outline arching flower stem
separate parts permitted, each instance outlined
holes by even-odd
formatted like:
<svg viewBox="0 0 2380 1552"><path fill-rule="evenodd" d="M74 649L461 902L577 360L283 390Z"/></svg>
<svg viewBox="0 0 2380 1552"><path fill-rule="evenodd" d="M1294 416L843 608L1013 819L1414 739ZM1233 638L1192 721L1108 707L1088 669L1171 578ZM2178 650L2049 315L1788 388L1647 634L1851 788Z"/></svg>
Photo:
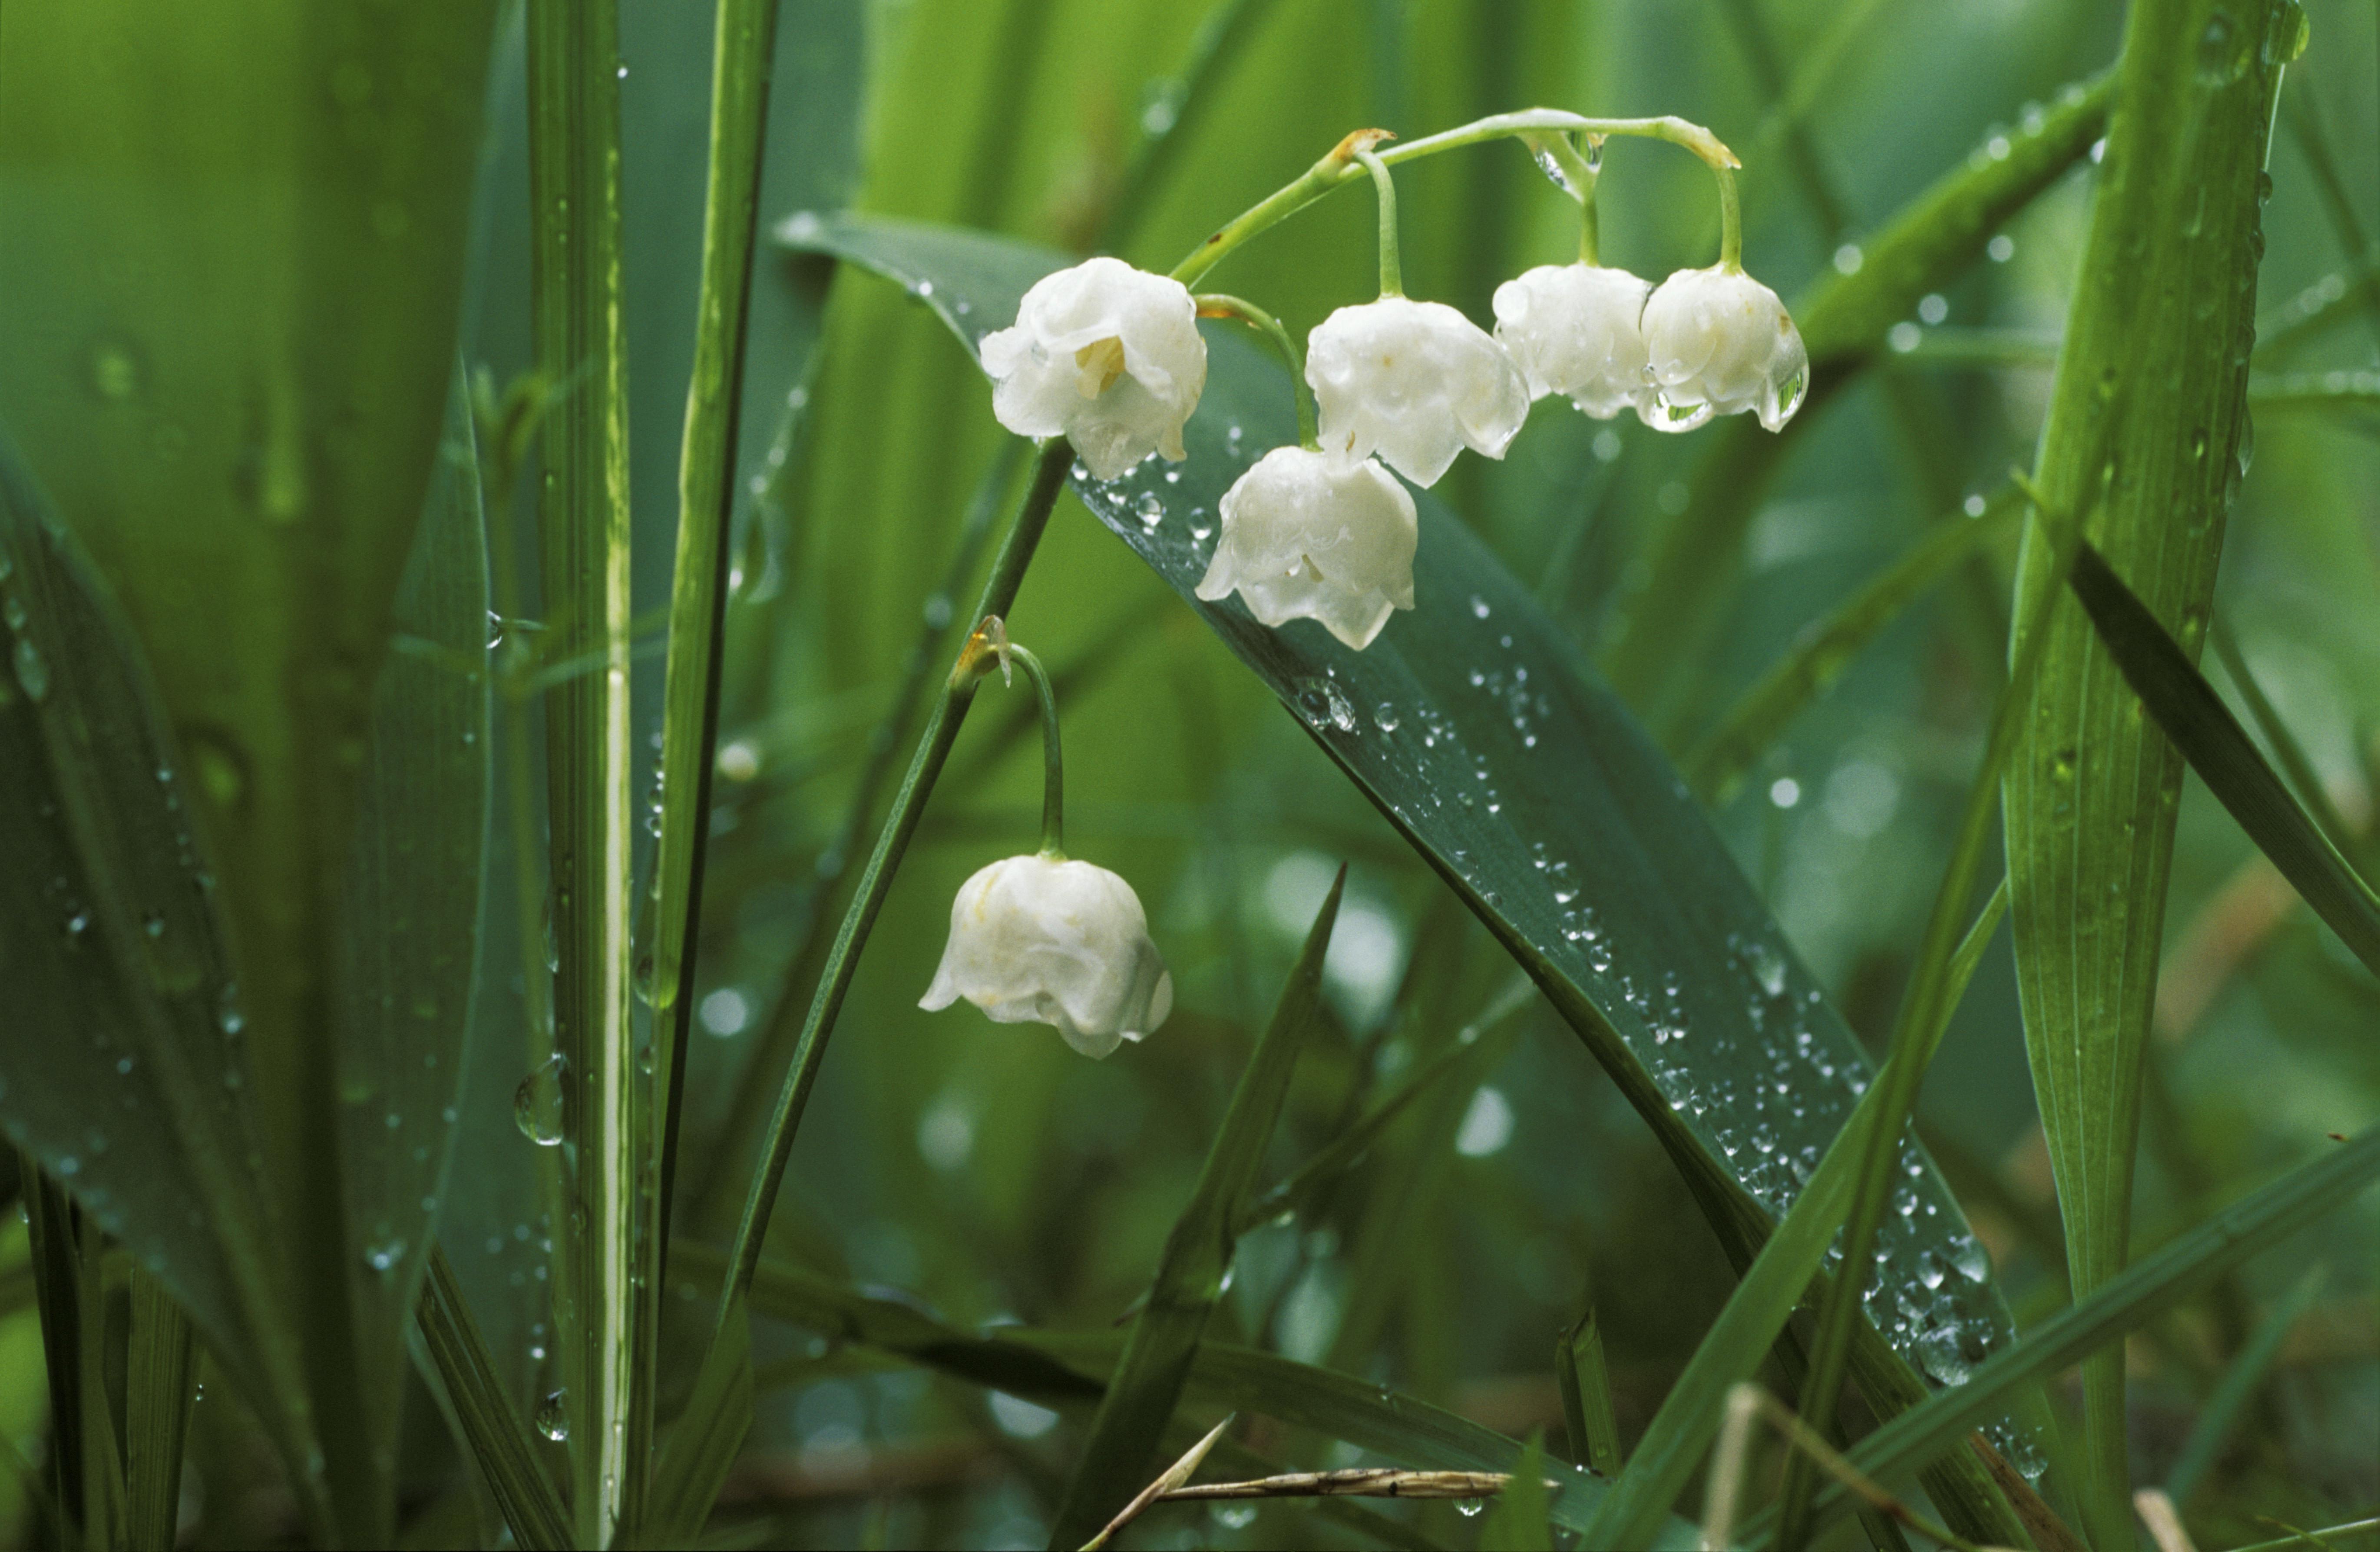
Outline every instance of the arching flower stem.
<svg viewBox="0 0 2380 1552"><path fill-rule="evenodd" d="M1060 722L1050 677L1037 655L1007 639L1003 621L997 615L986 615L968 638L953 675L953 691L961 679L980 676L998 667L1004 683L1013 683L1012 666L1022 666L1038 697L1044 737L1045 776L1040 857L1052 861L1065 860L1062 830L1062 763Z"/></svg>
<svg viewBox="0 0 2380 1552"><path fill-rule="evenodd" d="M1266 338L1282 357L1290 370L1300 435L1300 445L1309 450L1318 450L1316 414L1309 385L1305 382L1303 356L1294 339L1278 319L1260 307L1243 298L1221 293L1199 293L1194 297L1201 317L1233 318L1249 324Z"/></svg>
<svg viewBox="0 0 2380 1552"><path fill-rule="evenodd" d="M1718 183L1721 219L1719 268L1730 273L1741 273L1742 237L1739 199L1732 166L1714 164L1713 170Z"/></svg>
<svg viewBox="0 0 2380 1552"><path fill-rule="evenodd" d="M1377 192L1378 229L1378 262L1380 292L1383 297L1402 297L1395 193L1392 176L1376 152L1366 146L1358 146L1354 155L1371 176Z"/></svg>
<svg viewBox="0 0 2380 1552"><path fill-rule="evenodd" d="M1560 110L1536 109L1493 115L1378 152L1378 159L1385 167L1496 139L1555 132L1583 135L1595 141L1614 136L1662 139L1692 152L1721 176L1722 262L1738 250L1732 180L1724 176L1741 163L1709 129L1673 115L1635 119L1594 118ZM1233 249L1345 183L1367 175L1356 157L1356 142L1364 137L1366 149L1382 137L1367 129L1350 136L1295 179L1218 229L1171 272L1184 285L1193 285Z"/></svg>

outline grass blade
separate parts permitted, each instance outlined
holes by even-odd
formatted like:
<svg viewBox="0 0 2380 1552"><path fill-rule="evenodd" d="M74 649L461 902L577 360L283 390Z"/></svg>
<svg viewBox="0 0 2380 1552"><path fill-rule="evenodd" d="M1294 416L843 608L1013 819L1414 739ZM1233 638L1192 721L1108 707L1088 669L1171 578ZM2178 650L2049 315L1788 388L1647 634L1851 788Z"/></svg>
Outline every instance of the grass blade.
<svg viewBox="0 0 2380 1552"><path fill-rule="evenodd" d="M1608 1478L1618 1478L1624 1465L1609 1378L1596 1314L1591 1305L1579 1323L1556 1340L1556 1370L1573 1460Z"/></svg>
<svg viewBox="0 0 2380 1552"><path fill-rule="evenodd" d="M2165 1489L2176 1504L2183 1504L2212 1467L2246 1403L2265 1375L2287 1335L2320 1295L2327 1276L2327 1267L2317 1264L2278 1303L2227 1367L2166 1478Z"/></svg>
<svg viewBox="0 0 2380 1552"><path fill-rule="evenodd" d="M189 1325L163 1285L137 1267L131 1270L131 1312L126 1380L127 1540L135 1547L170 1547L175 1544L179 1510L185 1439L195 1394L195 1352Z"/></svg>
<svg viewBox="0 0 2380 1552"><path fill-rule="evenodd" d="M1939 522L1907 554L1828 615L1806 627L1789 654L1762 675L1681 763L1690 783L1706 803L1724 804L1740 789L1744 772L1773 745L1804 707L1830 687L1853 659L1925 591L1978 547L2015 532L2025 506L2010 487L1994 494L1983 512L1971 518L1961 515Z"/></svg>
<svg viewBox="0 0 2380 1552"><path fill-rule="evenodd" d="M1174 1409L1234 1252L1233 1220L1252 1189L1305 1039L1318 1020L1323 964L1346 879L1342 866L1313 924L1270 1017L1232 1094L1192 1196L1168 1237L1145 1307L1136 1318L1052 1525L1051 1546L1076 1547L1108 1523L1148 1478L1148 1468Z"/></svg>
<svg viewBox="0 0 2380 1552"><path fill-rule="evenodd" d="M93 1423L84 1415L81 1364L84 1340L71 1205L65 1193L27 1157L22 1162L30 1278L42 1340L50 1412L51 1461L55 1500L65 1517L79 1527L85 1518L83 1430Z"/></svg>
<svg viewBox="0 0 2380 1552"><path fill-rule="evenodd" d="M2271 0L2227 16L2215 38L2225 65L2210 73L2200 47L2213 23L2204 0L2146 0L2130 10L2084 254L2066 326L2034 479L2049 508L2082 515L2086 540L2134 585L2158 620L2186 623L2192 650L2211 601L2225 519L2246 443L2244 340L2253 325L2263 172L2282 67L2302 42L2303 12L2292 0ZM2005 803L2018 978L2027 1047L2068 1238L2074 1294L2084 1298L2121 1271L2128 1247L2143 1046L2151 1021L2181 765L2141 719L2085 618L2055 615L2036 715L2010 768ZM2095 1545L2124 1546L2131 1535L2121 1354L2108 1352L2085 1367L2081 1527ZM2060 584L2037 543L2021 564L2018 605ZM2086 556L2071 575L2087 587L2094 571Z"/></svg>
<svg viewBox="0 0 2380 1552"><path fill-rule="evenodd" d="M779 6L775 0L719 0L715 20L701 278L679 467L679 508L662 711L659 833L654 860L648 986L656 1049L645 1104L650 1121L640 1170L635 1287L663 1287L686 1064L720 708L731 527L755 245ZM660 1342L660 1300L640 1297L635 1328L624 1513L633 1534L640 1526L654 1423Z"/></svg>
<svg viewBox="0 0 2380 1552"><path fill-rule="evenodd" d="M1546 1476L1547 1459L1539 1437L1534 1434L1528 1440L1480 1531L1476 1546L1483 1552L1540 1552L1554 1546Z"/></svg>
<svg viewBox="0 0 2380 1552"><path fill-rule="evenodd" d="M2380 1130L2371 1130L2243 1199L2139 1262L2091 1296L2031 1330L2017 1344L1979 1364L1965 1385L1947 1389L1880 1425L1848 1453L1854 1467L1876 1479L1890 1481L1937 1455L1955 1449L1973 1428L2007 1406L2022 1391L2106 1347L2265 1248L2349 1202L2380 1176ZM1831 1488L1818 1496L1819 1522L1824 1524L1843 1496ZM1744 1532L1747 1545L1762 1539L1757 1521Z"/></svg>
<svg viewBox="0 0 2380 1552"><path fill-rule="evenodd" d="M567 1140L576 1160L552 1216L560 1252L556 1305L568 1418L577 1539L592 1546L610 1543L633 1472L626 1452L639 1292L631 1276L642 1098L631 1047L630 598L625 340L623 313L618 17L613 0L529 0L528 39L533 248L531 321L539 370L566 390L542 420L543 479L540 512L550 651L559 662L591 658L602 670L564 679L546 698L552 923L555 953L554 1028Z"/></svg>
<svg viewBox="0 0 2380 1552"><path fill-rule="evenodd" d="M2078 553L2071 585L2113 662L2180 755L2287 879L2366 966L2380 976L2380 900L2295 798L2184 651L2095 547Z"/></svg>
<svg viewBox="0 0 2380 1552"><path fill-rule="evenodd" d="M573 1546L568 1516L539 1462L526 1425L508 1403L479 1328L442 1249L432 1246L416 1309L420 1333L466 1437L464 1441L482 1473L516 1540L522 1547L546 1552Z"/></svg>
<svg viewBox="0 0 2380 1552"><path fill-rule="evenodd" d="M643 1542L659 1547L694 1546L752 1424L754 1386L748 1317L740 1299L719 1337L709 1347L690 1397L669 1437L656 1470Z"/></svg>
<svg viewBox="0 0 2380 1552"><path fill-rule="evenodd" d="M2208 640L2295 792L2295 795L2319 825L2325 838L2344 855L2357 845L2354 830L2338 811L2306 751L2281 717L2250 668L2233 633L2219 617L2212 622Z"/></svg>

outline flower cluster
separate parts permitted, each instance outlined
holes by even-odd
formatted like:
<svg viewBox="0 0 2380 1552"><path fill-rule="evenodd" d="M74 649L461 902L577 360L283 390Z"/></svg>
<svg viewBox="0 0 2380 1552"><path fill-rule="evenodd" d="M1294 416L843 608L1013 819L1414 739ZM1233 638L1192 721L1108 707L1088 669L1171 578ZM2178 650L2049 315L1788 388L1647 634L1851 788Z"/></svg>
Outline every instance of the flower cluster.
<svg viewBox="0 0 2380 1552"><path fill-rule="evenodd" d="M1492 336L1449 305L1404 297L1395 277L1392 194L1367 130L1342 146L1382 184L1383 296L1335 310L1309 334L1301 374L1319 416L1304 446L1274 448L1245 472L1220 501L1220 537L1196 596L1213 602L1235 593L1266 626L1310 617L1352 649L1368 648L1396 609L1412 609L1418 520L1413 497L1388 470L1424 489L1437 483L1463 448L1500 459L1537 398L1561 394L1586 416L1609 419L1631 408L1646 426L1676 433L1745 410L1777 431L1797 410L1807 377L1807 352L1778 296L1731 262L1673 273L1658 286L1624 270L1585 261L1533 268L1496 290ZM1206 355L1194 321L1204 311L1240 316L1271 331L1296 370L1296 348L1268 315L1232 297L1195 297L1183 283L1100 257L1045 277L1025 295L1014 326L986 336L981 350L1001 423L1025 435L1068 437L1094 477L1113 479L1153 453L1176 461L1205 377Z"/></svg>
<svg viewBox="0 0 2380 1552"><path fill-rule="evenodd" d="M980 342L1000 423L1024 436L1065 438L1096 479L1115 480L1152 455L1184 460L1183 432L1205 385L1207 359L1198 317L1236 317L1268 333L1290 363L1303 441L1266 452L1220 499L1220 535L1196 596L1216 602L1234 593L1266 627L1310 618L1351 649L1366 649L1397 610L1414 608L1418 526L1413 486L1435 485L1464 449L1500 459L1538 398L1559 394L1597 419L1633 409L1645 425L1674 433L1746 410L1776 432L1799 408L1807 377L1807 352L1778 296L1740 269L1730 153L1706 131L1664 119L1640 122L1688 145L1718 173L1722 208L1721 263L1653 283L1595 261L1594 159L1537 125L1516 130L1582 206L1582 261L1531 269L1496 290L1492 335L1451 307L1402 295L1392 184L1376 129L1354 133L1286 195L1340 181L1358 161L1378 190L1381 293L1377 300L1339 309L1311 332L1302 361L1293 338L1262 309L1101 256L1045 276L1024 294L1015 322ZM1172 984L1135 891L1113 872L1066 857L1060 843L1061 768L1054 694L1046 672L988 615L962 656L952 695L991 661L1023 663L1040 695L1047 762L1042 850L989 864L965 881L953 905L948 948L920 1006L936 1011L964 998L997 1022L1046 1022L1083 1054L1102 1058L1155 1030L1172 1010ZM1593 139L1630 127L1612 121L1568 120Z"/></svg>

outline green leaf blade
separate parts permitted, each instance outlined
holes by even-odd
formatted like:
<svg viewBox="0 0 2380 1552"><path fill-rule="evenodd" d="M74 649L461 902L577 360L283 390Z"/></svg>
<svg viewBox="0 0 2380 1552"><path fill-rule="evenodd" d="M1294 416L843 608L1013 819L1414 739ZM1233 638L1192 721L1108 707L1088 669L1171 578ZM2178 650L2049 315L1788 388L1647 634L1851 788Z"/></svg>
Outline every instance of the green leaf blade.
<svg viewBox="0 0 2380 1552"><path fill-rule="evenodd" d="M2284 50L2301 17L2292 0L2273 0L2216 17L2208 0L2150 0L2130 11L2088 239L2063 339L2034 479L2047 505L2082 522L2085 537L2194 652L2209 605L2247 425L2244 402L2266 145ZM2076 610L2056 614L2034 716L2004 787L2012 922L2028 1052L2058 1192L2076 1298L2084 1297L2120 1272L2127 1254L2142 1052L2152 1012L2181 772L2179 756L2143 721L2114 662ZM2131 1531L2120 1355L2104 1354L2085 1368L2083 1521L2095 1544L2129 1540ZM2019 604L2059 584L2038 543L2023 563Z"/></svg>
<svg viewBox="0 0 2380 1552"><path fill-rule="evenodd" d="M1169 1235L1147 1304L1136 1318L1052 1525L1052 1547L1072 1547L1090 1539L1129 1501L1149 1477L1149 1461L1177 1405L1231 1263L1235 1219L1251 1193L1305 1040L1318 1020L1324 960L1346 882L1343 866L1319 909L1269 1022L1232 1094L1190 1201Z"/></svg>

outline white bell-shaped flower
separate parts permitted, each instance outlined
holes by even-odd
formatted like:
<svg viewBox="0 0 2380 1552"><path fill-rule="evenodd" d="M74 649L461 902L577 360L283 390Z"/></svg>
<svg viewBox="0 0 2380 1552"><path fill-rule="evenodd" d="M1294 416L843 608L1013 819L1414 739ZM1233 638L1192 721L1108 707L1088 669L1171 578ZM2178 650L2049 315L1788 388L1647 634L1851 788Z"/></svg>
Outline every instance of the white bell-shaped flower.
<svg viewBox="0 0 2380 1552"><path fill-rule="evenodd" d="M1346 646L1361 651L1377 637L1395 608L1414 608L1413 564L1417 546L1417 515L1411 492L1374 460L1349 461L1331 454L1286 445L1273 450L1243 475L1220 500L1220 531L1214 556L1196 593L1203 600L1217 601L1236 589L1258 622L1274 628L1293 618L1314 618Z"/></svg>
<svg viewBox="0 0 2380 1552"><path fill-rule="evenodd" d="M1015 325L984 336L979 349L983 368L995 381L994 411L1002 426L1031 438L1064 434L1097 479L1119 478L1154 451L1175 462L1185 457L1181 433L1203 390L1208 360L1190 292L1176 280L1141 271L1111 257L1098 257L1040 279L1024 295Z"/></svg>
<svg viewBox="0 0 2380 1552"><path fill-rule="evenodd" d="M1641 318L1653 396L1639 411L1645 423L1662 430L1689 430L1716 416L1753 409L1767 430L1779 431L1801 406L1808 382L1808 358L1803 343L1783 304L1772 290L1741 272L1722 266L1673 273L1647 299Z"/></svg>
<svg viewBox="0 0 2380 1552"><path fill-rule="evenodd" d="M1335 311L1310 334L1305 372L1318 405L1321 443L1331 453L1358 460L1373 454L1424 488L1439 480L1463 446L1499 459L1526 418L1529 399L1525 383L1502 346L1451 306L1391 296Z"/></svg>
<svg viewBox="0 0 2380 1552"><path fill-rule="evenodd" d="M1145 913L1132 887L1114 873L1082 861L1020 855L990 864L971 876L956 893L945 954L920 1007L938 1012L964 996L997 1023L1040 1022L1054 1025L1075 1049L1094 1058L1108 1057L1125 1040L1139 1041L1163 1023L1173 1002L1170 973L1148 935Z"/></svg>
<svg viewBox="0 0 2380 1552"><path fill-rule="evenodd" d="M1523 375L1532 399L1562 393L1584 413L1605 420L1643 404L1653 392L1646 379L1647 353L1640 321L1651 283L1622 269L1576 263L1536 267L1500 286L1494 296L1495 334Z"/></svg>

